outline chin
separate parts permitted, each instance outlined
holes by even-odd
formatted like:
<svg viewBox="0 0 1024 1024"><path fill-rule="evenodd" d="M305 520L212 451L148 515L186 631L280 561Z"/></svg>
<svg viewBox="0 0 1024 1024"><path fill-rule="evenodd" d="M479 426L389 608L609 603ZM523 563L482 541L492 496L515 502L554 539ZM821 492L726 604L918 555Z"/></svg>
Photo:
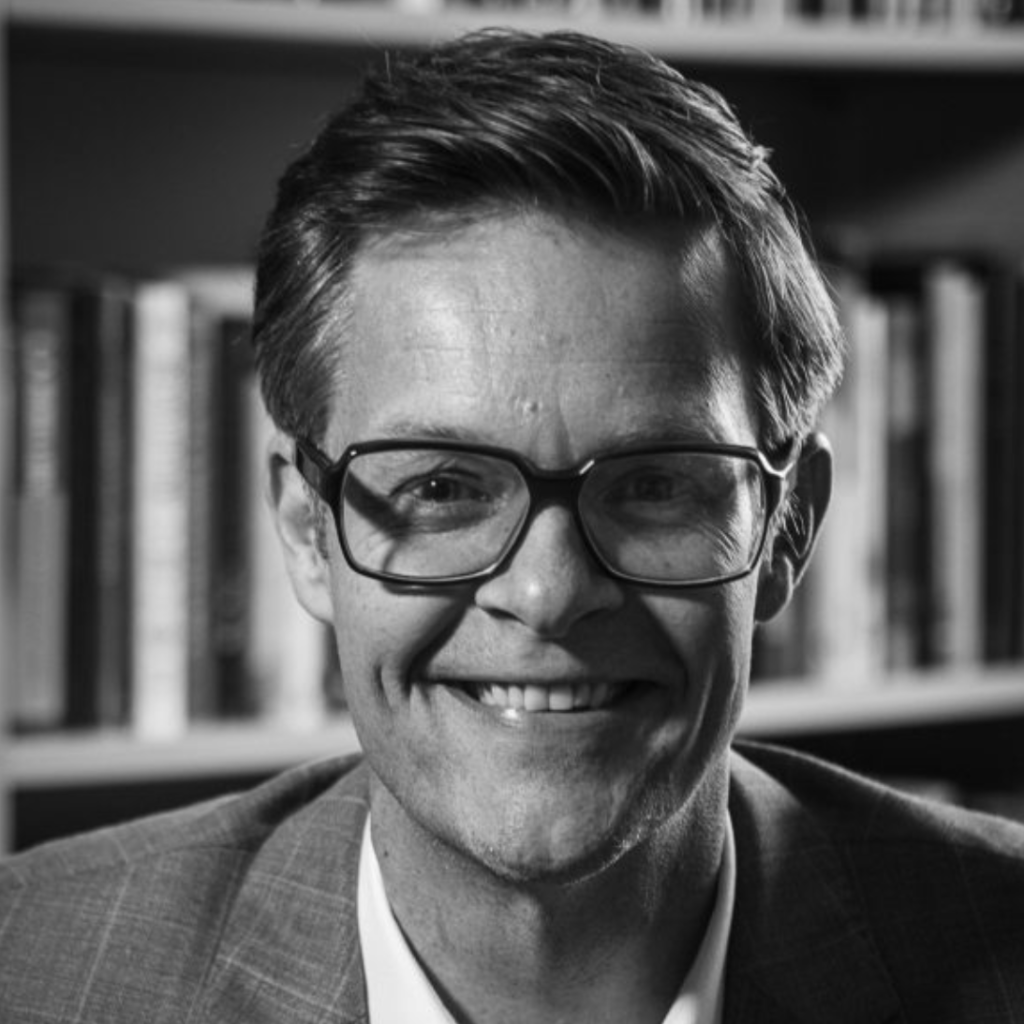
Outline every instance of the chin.
<svg viewBox="0 0 1024 1024"><path fill-rule="evenodd" d="M463 850L497 877L518 884L571 884L604 871L621 859L655 824L637 817L635 804L612 809L598 801L589 803L581 799L570 806L547 800L538 802L521 813L511 815L462 839ZM580 812L589 805L589 812Z"/></svg>
<svg viewBox="0 0 1024 1024"><path fill-rule="evenodd" d="M472 851L472 856L496 877L517 886L568 886L599 874L616 863L629 847L630 843L619 841L584 846L578 844L572 849L542 849L517 847L513 849L498 845L489 847L481 851Z"/></svg>
<svg viewBox="0 0 1024 1024"><path fill-rule="evenodd" d="M673 765L660 777L648 777L644 786L617 785L610 781L596 793L591 790L521 794L520 814L507 812L471 836L465 836L464 850L498 877L517 883L565 885L585 880L613 868L650 843L677 845L681 831L694 816L711 815L723 804L724 767L721 771L698 770L708 765Z"/></svg>

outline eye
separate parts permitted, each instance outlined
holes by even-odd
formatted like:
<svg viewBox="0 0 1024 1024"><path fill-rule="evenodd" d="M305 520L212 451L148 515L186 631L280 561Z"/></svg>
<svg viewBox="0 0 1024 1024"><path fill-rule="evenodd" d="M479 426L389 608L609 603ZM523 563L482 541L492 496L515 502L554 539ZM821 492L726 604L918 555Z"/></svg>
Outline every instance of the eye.
<svg viewBox="0 0 1024 1024"><path fill-rule="evenodd" d="M457 503L486 503L495 499L476 479L450 474L434 474L410 481L395 490L392 497L397 500L403 497L426 504L439 505Z"/></svg>
<svg viewBox="0 0 1024 1024"><path fill-rule="evenodd" d="M641 468L630 471L617 479L604 491L603 500L609 504L657 504L678 501L685 497L691 488L691 482L679 474L660 468Z"/></svg>
<svg viewBox="0 0 1024 1024"><path fill-rule="evenodd" d="M620 495L627 500L646 502L662 502L674 500L679 497L681 480L666 473L648 472L635 474L620 483Z"/></svg>

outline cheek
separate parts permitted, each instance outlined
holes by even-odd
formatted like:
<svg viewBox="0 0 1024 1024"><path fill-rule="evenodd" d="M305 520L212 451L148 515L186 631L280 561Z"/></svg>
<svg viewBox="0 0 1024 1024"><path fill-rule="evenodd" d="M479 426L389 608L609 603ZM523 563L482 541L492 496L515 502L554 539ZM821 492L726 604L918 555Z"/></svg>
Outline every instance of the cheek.
<svg viewBox="0 0 1024 1024"><path fill-rule="evenodd" d="M347 699L356 713L372 704L394 707L405 698L410 667L443 638L462 613L464 601L457 592L440 595L392 590L381 583L355 573L339 557L332 560L332 600L339 661Z"/></svg>
<svg viewBox="0 0 1024 1024"><path fill-rule="evenodd" d="M751 577L727 585L689 592L686 596L656 593L647 598L648 609L685 667L688 681L686 700L703 704L706 713L726 714L732 720L745 690L749 675L753 637L756 590L755 578Z"/></svg>

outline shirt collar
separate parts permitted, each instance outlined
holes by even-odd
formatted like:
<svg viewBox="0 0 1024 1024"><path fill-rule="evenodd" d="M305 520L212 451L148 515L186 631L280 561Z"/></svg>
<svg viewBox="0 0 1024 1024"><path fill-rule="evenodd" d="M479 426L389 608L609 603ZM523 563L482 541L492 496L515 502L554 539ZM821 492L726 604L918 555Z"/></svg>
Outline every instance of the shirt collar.
<svg viewBox="0 0 1024 1024"><path fill-rule="evenodd" d="M367 816L360 857L358 887L358 925L366 982L370 1024L404 1024L414 1019L420 1024L456 1024L415 958L391 911L370 835L370 822ZM735 896L736 863L735 846L731 823L728 818L715 905L697 956L662 1024L721 1024L726 954L730 934Z"/></svg>

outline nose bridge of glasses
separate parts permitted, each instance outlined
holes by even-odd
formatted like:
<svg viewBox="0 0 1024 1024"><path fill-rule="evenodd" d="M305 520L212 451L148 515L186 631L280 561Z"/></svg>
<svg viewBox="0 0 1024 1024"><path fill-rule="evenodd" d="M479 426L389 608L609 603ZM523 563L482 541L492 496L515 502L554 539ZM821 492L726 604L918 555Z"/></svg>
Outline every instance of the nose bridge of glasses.
<svg viewBox="0 0 1024 1024"><path fill-rule="evenodd" d="M546 470L532 469L524 473L531 498L531 513L535 514L538 509L552 505L560 505L574 511L578 507L579 496L593 462L589 462L580 467L564 470Z"/></svg>
<svg viewBox="0 0 1024 1024"><path fill-rule="evenodd" d="M604 566L604 560L595 550L593 540L585 525L580 506L580 496L594 461L590 460L580 466L561 470L546 470L523 465L517 467L529 493L529 506L519 525L514 542L506 553L506 560L512 557L521 546L538 516L544 511L552 507L564 510L575 528L581 552L584 552L600 566Z"/></svg>

